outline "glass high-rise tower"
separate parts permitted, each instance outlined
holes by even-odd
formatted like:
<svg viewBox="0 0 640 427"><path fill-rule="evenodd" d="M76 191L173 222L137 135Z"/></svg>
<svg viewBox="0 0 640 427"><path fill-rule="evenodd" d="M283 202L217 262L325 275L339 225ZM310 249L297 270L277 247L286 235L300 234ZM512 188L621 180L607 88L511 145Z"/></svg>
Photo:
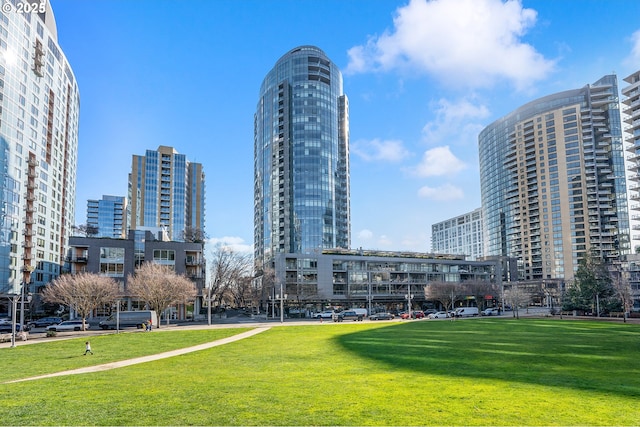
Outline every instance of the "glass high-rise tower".
<svg viewBox="0 0 640 427"><path fill-rule="evenodd" d="M123 196L119 196L103 195L102 200L91 199L87 201L87 226L92 227L96 237L107 237L123 239L127 237L128 229L128 205L127 198Z"/></svg>
<svg viewBox="0 0 640 427"><path fill-rule="evenodd" d="M32 13L19 12L15 2L4 1L0 18L0 271L0 293L37 292L39 288L57 277L65 260L69 238L74 223L78 150L79 88L71 67L58 43L56 22L49 1L40 2Z"/></svg>
<svg viewBox="0 0 640 427"><path fill-rule="evenodd" d="M178 153L173 147L161 146L156 150L147 150L145 156L132 155L132 170L129 176L129 198L130 213L129 226L131 230L163 229L170 240L180 241L185 240L185 233L192 236L194 231L204 234L205 201L205 176L202 164L188 161L185 155Z"/></svg>
<svg viewBox="0 0 640 427"><path fill-rule="evenodd" d="M348 248L350 244L349 169L349 125L348 100L343 91L343 82L340 70L319 48L312 46L300 46L283 55L263 80L254 120L254 248L256 265L260 268L273 259L276 253L308 253L328 248Z"/></svg>
<svg viewBox="0 0 640 427"><path fill-rule="evenodd" d="M479 135L479 154L483 215L485 226L485 255L514 257L518 260L520 280L548 279L572 279L582 257L588 251L612 265L619 264L622 255L630 253L629 220L617 79L615 75L606 75L591 85L550 95L528 103L486 127Z"/></svg>

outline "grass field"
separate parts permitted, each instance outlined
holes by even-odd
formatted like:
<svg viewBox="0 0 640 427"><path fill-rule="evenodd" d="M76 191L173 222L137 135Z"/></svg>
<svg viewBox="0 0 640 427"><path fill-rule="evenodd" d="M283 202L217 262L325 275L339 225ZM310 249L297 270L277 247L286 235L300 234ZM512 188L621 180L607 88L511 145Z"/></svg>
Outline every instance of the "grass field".
<svg viewBox="0 0 640 427"><path fill-rule="evenodd" d="M461 321L372 322L278 327L244 340L181 356L108 371L0 385L0 424L5 425L640 425L640 325L568 320L519 319L474 319ZM109 335L91 338L96 356L83 356L83 340L60 341L0 350L0 382L55 371L150 354L218 339L241 330L219 329Z"/></svg>

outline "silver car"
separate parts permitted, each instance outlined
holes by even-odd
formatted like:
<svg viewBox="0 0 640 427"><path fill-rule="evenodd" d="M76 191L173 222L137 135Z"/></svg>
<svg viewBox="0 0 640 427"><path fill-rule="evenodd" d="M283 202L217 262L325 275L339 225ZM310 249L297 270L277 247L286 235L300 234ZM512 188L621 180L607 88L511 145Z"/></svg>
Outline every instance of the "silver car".
<svg viewBox="0 0 640 427"><path fill-rule="evenodd" d="M58 332L63 331L82 331L83 322L80 318L80 320L72 320L64 321L58 324L47 326L46 330L54 331ZM85 322L85 329L89 329L89 324Z"/></svg>

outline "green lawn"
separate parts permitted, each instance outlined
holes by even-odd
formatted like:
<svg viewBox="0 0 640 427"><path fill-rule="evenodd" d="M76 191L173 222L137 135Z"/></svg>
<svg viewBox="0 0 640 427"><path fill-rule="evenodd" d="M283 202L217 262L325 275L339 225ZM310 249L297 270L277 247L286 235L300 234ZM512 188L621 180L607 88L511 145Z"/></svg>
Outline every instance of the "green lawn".
<svg viewBox="0 0 640 427"><path fill-rule="evenodd" d="M638 425L640 421L640 325L584 321L529 319L473 319L462 321L366 322L280 327L234 343L168 359L103 372L0 385L0 424L7 425ZM81 356L84 348L81 340L47 343L0 350L3 369L0 373L3 381L91 363L104 363L103 356L113 360L164 351L175 343L185 347L236 332L229 329L111 335L91 338L96 356Z"/></svg>

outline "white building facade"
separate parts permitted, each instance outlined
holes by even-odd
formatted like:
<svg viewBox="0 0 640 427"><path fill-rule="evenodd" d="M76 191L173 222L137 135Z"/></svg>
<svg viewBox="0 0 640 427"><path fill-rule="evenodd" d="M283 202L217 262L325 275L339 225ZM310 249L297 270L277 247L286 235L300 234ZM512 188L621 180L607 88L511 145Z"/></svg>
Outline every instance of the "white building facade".
<svg viewBox="0 0 640 427"><path fill-rule="evenodd" d="M483 232L482 209L478 208L470 212L436 223L432 225L431 246L431 252L441 254L448 254L465 255L468 260L475 260L484 256L483 241Z"/></svg>
<svg viewBox="0 0 640 427"><path fill-rule="evenodd" d="M0 293L36 292L38 287L57 277L63 263L75 215L76 176L78 147L79 88L71 67L58 43L56 23L49 2L42 2L30 13L18 13L14 2L5 2L0 18L0 167L2 189L0 197Z"/></svg>

